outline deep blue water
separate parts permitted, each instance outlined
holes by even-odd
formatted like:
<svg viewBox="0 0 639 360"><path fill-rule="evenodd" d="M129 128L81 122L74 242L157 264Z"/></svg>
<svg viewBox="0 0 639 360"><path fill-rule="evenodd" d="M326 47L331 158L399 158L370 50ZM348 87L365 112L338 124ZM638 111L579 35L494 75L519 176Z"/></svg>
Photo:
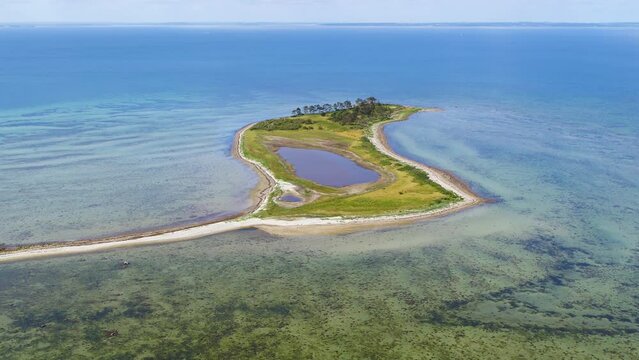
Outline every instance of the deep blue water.
<svg viewBox="0 0 639 360"><path fill-rule="evenodd" d="M299 177L313 181L319 184L335 187L340 187L376 181L380 176L374 171L364 168L353 161L340 155L326 151L314 149L305 149L282 147L277 150L277 153L286 161L293 166L295 172Z"/></svg>
<svg viewBox="0 0 639 360"><path fill-rule="evenodd" d="M3 109L125 97L137 97L143 94L198 94L208 98L222 96L228 101L240 101L253 93L286 93L329 98L334 93L353 95L370 92L389 100L431 97L446 98L454 96L492 99L505 96L544 99L579 97L614 99L625 102L636 99L637 28L530 29L398 28L348 29L336 28L249 29L199 28L88 28L3 28L0 42L2 53L0 72L2 84L0 105Z"/></svg>

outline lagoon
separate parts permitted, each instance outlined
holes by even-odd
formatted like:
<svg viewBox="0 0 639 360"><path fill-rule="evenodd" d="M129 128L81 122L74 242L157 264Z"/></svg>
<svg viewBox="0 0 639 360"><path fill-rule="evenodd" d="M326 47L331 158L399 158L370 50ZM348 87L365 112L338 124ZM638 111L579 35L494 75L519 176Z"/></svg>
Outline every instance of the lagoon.
<svg viewBox="0 0 639 360"><path fill-rule="evenodd" d="M323 150L313 149L306 149L286 147L281 147L276 151L283 159L292 165L296 173L299 177L313 181L319 184L334 187L342 187L364 183L373 182L379 179L379 174L374 171L364 168L353 161L345 157L335 153Z"/></svg>
<svg viewBox="0 0 639 360"><path fill-rule="evenodd" d="M288 194L286 195L282 196L278 199L281 201L288 202L298 202L302 201L302 199L298 197L293 195Z"/></svg>

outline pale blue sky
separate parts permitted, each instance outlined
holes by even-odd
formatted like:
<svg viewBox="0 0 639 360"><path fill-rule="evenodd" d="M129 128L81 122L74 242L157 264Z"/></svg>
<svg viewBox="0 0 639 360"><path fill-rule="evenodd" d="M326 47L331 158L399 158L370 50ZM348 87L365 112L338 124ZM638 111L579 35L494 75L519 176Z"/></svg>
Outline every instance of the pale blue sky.
<svg viewBox="0 0 639 360"><path fill-rule="evenodd" d="M171 0L0 0L0 22L215 22L446 22L498 22L521 21L571 22L639 22L639 0L385 0Z"/></svg>

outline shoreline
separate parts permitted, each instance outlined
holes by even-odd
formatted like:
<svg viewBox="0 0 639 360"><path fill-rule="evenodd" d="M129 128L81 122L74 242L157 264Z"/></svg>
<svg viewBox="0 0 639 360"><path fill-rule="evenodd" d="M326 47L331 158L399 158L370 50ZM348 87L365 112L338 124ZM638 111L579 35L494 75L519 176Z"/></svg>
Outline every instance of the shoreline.
<svg viewBox="0 0 639 360"><path fill-rule="evenodd" d="M462 200L443 207L415 213L354 218L331 217L321 218L296 218L286 219L249 217L265 207L272 192L278 184L283 184L272 173L261 164L245 157L242 151L242 134L256 123L244 126L235 135L231 150L233 156L255 170L259 178L258 183L250 194L253 205L230 218L189 226L103 239L41 244L0 252L0 263L14 262L51 257L65 256L104 251L120 248L169 243L190 240L246 228L256 228L277 235L332 234L353 232L361 230L403 225L419 221L441 217L488 202L473 192L466 184L451 173L407 158L395 152L389 145L383 130L386 125L393 122L406 120L408 118L398 118L375 124L371 128L372 135L369 139L379 151L400 161L426 172L431 180L446 189L459 195ZM435 111L430 108L421 111Z"/></svg>
<svg viewBox="0 0 639 360"><path fill-rule="evenodd" d="M391 123L406 120L404 119L393 119L380 123L374 124L371 129L373 136L369 138L378 150L387 155L405 163L413 166L425 172L429 175L430 180L436 183L444 188L461 196L463 200L459 202L451 204L447 207L460 207L477 205L490 201L476 194L466 183L458 178L451 172L407 158L397 153L389 144L386 135L383 130L385 126ZM420 112L427 112L442 111L438 109L425 109Z"/></svg>

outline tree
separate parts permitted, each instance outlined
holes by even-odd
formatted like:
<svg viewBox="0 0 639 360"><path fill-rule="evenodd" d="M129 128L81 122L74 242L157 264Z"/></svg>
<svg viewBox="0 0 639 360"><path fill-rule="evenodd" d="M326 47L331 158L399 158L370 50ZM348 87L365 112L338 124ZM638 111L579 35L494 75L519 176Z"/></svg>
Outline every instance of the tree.
<svg viewBox="0 0 639 360"><path fill-rule="evenodd" d="M301 108L297 108L292 111L293 116L299 116L303 114L318 114L325 115L331 112L331 119L343 124L357 124L361 125L386 115L389 111L384 105L383 107L376 98L371 96L364 99L360 98L356 99L354 105L349 99L342 102L336 102L332 104L327 103L323 104L306 105Z"/></svg>

